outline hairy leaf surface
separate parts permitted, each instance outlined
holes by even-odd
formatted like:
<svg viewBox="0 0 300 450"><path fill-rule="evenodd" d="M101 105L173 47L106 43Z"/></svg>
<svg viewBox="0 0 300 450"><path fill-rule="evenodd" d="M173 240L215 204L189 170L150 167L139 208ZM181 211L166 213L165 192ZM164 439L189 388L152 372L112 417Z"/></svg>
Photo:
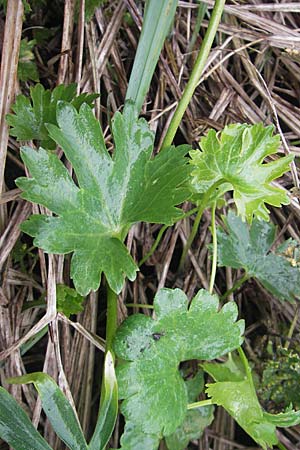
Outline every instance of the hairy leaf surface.
<svg viewBox="0 0 300 450"><path fill-rule="evenodd" d="M249 379L246 374L236 369L226 363L224 364L204 363L202 366L204 370L210 374L216 383L207 385L206 393L211 397L213 402L223 407L252 438L256 442L265 450L272 447L278 443L278 439L276 435L276 426L281 427L286 427L300 423L300 411L296 411L290 410L286 412L275 415L267 413L263 410L259 403L254 386L251 374Z"/></svg>
<svg viewBox="0 0 300 450"><path fill-rule="evenodd" d="M265 288L275 296L281 300L288 300L293 301L295 297L300 295L300 271L298 267L293 267L289 261L284 257L271 252L270 249L275 239L275 226L271 223L254 220L250 228L238 217L233 212L229 212L227 218L224 219L228 233L219 228L217 233L218 239L218 257L219 265L231 267L236 269L243 268L249 276L257 278Z"/></svg>
<svg viewBox="0 0 300 450"><path fill-rule="evenodd" d="M49 136L46 124L57 124L56 117L56 110L58 101L64 101L72 103L78 110L82 103L92 104L99 94L90 94L84 93L76 97L76 83L68 85L59 85L53 91L47 90L40 84L36 84L35 86L30 88L30 98L24 95L18 95L12 109L14 113L6 116L7 121L11 127L10 134L16 137L18 141L36 140L44 147L48 149L54 149L56 144Z"/></svg>
<svg viewBox="0 0 300 450"><path fill-rule="evenodd" d="M115 145L115 151L112 158L107 151L100 126L88 105L82 105L79 114L71 104L60 103L57 114L58 126L48 125L50 136L60 145L75 171L79 187L74 183L65 167L55 154L41 148L38 152L28 147L22 149L22 158L32 175L31 179L19 178L16 183L23 191L23 198L44 205L57 216L34 215L22 225L23 231L35 237L34 243L49 253L63 254L74 252L71 264L71 274L77 291L83 295L99 287L101 273L104 272L111 288L117 293L121 291L125 275L131 280L135 280L137 266L129 254L123 241L131 225L136 222L142 221L169 224L181 216L182 211L174 206L188 198L189 190L184 185L188 178L190 171L185 155L188 150L188 146L169 147L151 159L154 137L145 120L134 118L132 109L128 108L126 114L115 113L112 129Z"/></svg>
<svg viewBox="0 0 300 450"><path fill-rule="evenodd" d="M186 385L178 369L179 363L186 360L197 359L213 359L226 353L239 346L242 340L241 336L244 328L243 321L235 322L237 317L237 309L235 304L231 303L226 305L218 312L219 303L217 296L211 296L207 291L201 290L192 301L188 310L188 299L180 289L162 289L156 296L154 302L155 319L139 314L131 316L122 324L117 333L115 341L115 350L118 357L126 361L117 368L117 376L119 387L119 398L124 399L121 410L127 421L133 424L140 430L146 433L157 434L161 436L173 433L182 423L186 415L188 400Z"/></svg>
<svg viewBox="0 0 300 450"><path fill-rule="evenodd" d="M225 190L234 190L233 196L239 215L245 220L252 221L253 215L268 221L268 212L265 203L275 206L289 203L289 199L283 190L271 185L272 181L289 170L289 163L294 159L292 155L280 158L268 163L262 163L266 157L277 152L280 141L278 135L273 136L273 126L263 127L262 123L251 126L244 124L233 124L228 126L218 135L215 130L210 130L207 135L201 139L200 144L201 151L195 150L191 151L191 164L194 168L192 184L195 193L202 194L209 192L209 199L214 191L216 197L224 193L223 183L228 183Z"/></svg>

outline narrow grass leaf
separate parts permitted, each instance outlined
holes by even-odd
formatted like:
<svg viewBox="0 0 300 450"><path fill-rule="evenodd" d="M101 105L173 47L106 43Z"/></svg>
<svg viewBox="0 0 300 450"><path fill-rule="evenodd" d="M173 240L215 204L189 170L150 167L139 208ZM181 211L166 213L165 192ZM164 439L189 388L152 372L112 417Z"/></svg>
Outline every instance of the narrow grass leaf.
<svg viewBox="0 0 300 450"><path fill-rule="evenodd" d="M84 450L88 448L79 423L70 404L60 389L51 377L44 373L37 372L14 378L10 378L8 382L16 384L26 384L33 383L40 396L43 408L54 430L60 439L72 450ZM30 445L26 450L31 449Z"/></svg>
<svg viewBox="0 0 300 450"><path fill-rule="evenodd" d="M127 90L126 99L134 103L135 111L138 116L141 109L143 102L148 91L155 68L165 40L172 24L175 14L178 0L147 0L142 29L134 62Z"/></svg>
<svg viewBox="0 0 300 450"><path fill-rule="evenodd" d="M12 447L16 450L51 450L51 448L34 427L26 414L13 397L4 389L0 386L0 437Z"/></svg>

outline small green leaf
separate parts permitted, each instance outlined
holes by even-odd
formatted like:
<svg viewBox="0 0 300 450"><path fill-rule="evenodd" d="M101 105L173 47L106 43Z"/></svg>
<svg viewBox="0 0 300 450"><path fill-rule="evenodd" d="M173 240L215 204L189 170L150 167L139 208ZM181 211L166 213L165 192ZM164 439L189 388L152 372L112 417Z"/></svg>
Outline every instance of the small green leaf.
<svg viewBox="0 0 300 450"><path fill-rule="evenodd" d="M36 40L29 40L25 38L21 40L20 47L19 59L18 64L18 69L17 71L19 80L24 81L32 80L37 82L39 80L39 76L35 60L34 54L32 50L36 44Z"/></svg>
<svg viewBox="0 0 300 450"><path fill-rule="evenodd" d="M209 131L207 136L202 138L200 142L200 151L196 150L190 151L191 165L194 167L192 185L195 194L204 194L214 187L221 192L216 192L216 196L223 194L222 183L230 183L226 190L234 190L233 197L237 207L238 213L243 219L251 223L253 215L264 220L268 220L269 216L265 203L275 206L289 203L289 199L282 189L272 186L271 182L289 170L289 164L294 159L292 155L279 158L271 162L262 164L265 158L277 152L280 143L279 135L273 136L273 126L264 127L261 123L252 126L244 124L232 124L224 128L219 136L213 129Z"/></svg>
<svg viewBox="0 0 300 450"><path fill-rule="evenodd" d="M9 133L17 138L18 141L36 140L44 147L48 149L55 149L55 142L50 138L45 124L57 124L56 117L56 109L58 101L72 102L77 109L84 103L92 105L94 100L98 97L98 94L82 94L76 98L76 83L68 85L59 85L53 91L47 90L40 84L36 84L35 86L30 88L30 93L31 99L23 95L18 95L16 99L15 103L12 107L14 114L7 114L6 119L11 128Z"/></svg>
<svg viewBox="0 0 300 450"><path fill-rule="evenodd" d="M116 379L112 354L108 351L105 358L104 379L104 400L101 399L101 404L98 418L95 430L88 448L90 450L104 450L113 432L118 412L118 388Z"/></svg>
<svg viewBox="0 0 300 450"><path fill-rule="evenodd" d="M57 306L57 310L62 313L68 317L73 314L76 314L83 311L83 297L78 294L75 289L69 287L65 285L60 285L60 284L56 286Z"/></svg>
<svg viewBox="0 0 300 450"><path fill-rule="evenodd" d="M264 287L280 300L285 300L294 301L295 297L300 295L300 271L298 267L293 267L287 259L271 252L270 249L275 239L275 226L270 223L254 220L250 228L238 217L233 212L229 212L227 217L224 220L228 233L219 228L217 233L218 239L218 262L219 266L226 266L238 269L243 268L250 277L254 277L261 282Z"/></svg>
<svg viewBox="0 0 300 450"><path fill-rule="evenodd" d="M16 450L52 450L51 448L34 427L26 414L13 397L4 389L0 386L0 437L12 447Z"/></svg>
<svg viewBox="0 0 300 450"><path fill-rule="evenodd" d="M42 406L54 430L60 439L72 450L87 450L88 448L79 423L70 404L62 392L52 378L46 374L37 372L15 378L9 378L8 382L16 384L26 384L33 383L41 398ZM27 447L26 450L27 450L32 447Z"/></svg>
<svg viewBox="0 0 300 450"><path fill-rule="evenodd" d="M181 210L174 207L189 197L189 191L185 186L190 172L185 155L188 150L188 146L171 147L164 150L154 158L150 160L153 147L153 135L144 119L138 120L134 118L132 109L125 114L115 113L112 130L115 142L115 152L112 159L106 148L100 126L88 105L82 105L78 114L74 107L65 103L60 103L57 114L57 120L60 128L53 125L48 125L51 137L61 146L75 171L79 186L74 183L66 169L56 155L42 149L36 151L28 147L22 149L21 155L33 178L20 178L15 182L23 191L23 198L44 205L59 217L41 216L33 216L22 225L22 230L35 237L34 243L49 253L66 254L74 251L71 264L71 273L76 289L80 294L85 295L91 290L97 290L100 283L101 273L104 272L111 288L118 293L122 290L125 275L131 280L135 279L138 267L129 254L123 241L132 223L143 221L171 224L182 215Z"/></svg>
<svg viewBox="0 0 300 450"><path fill-rule="evenodd" d="M239 346L242 340L241 334L244 328L243 320L235 323L237 316L237 309L235 303L227 304L218 312L218 298L201 289L193 300L189 309L187 297L181 290L162 289L156 296L154 302L155 319L138 314L129 317L121 326L117 332L115 343L116 356L126 361L118 366L117 371L120 398L124 399L121 410L127 421L136 426L137 430L159 436L171 434L181 425L186 415L188 400L187 389L183 379L180 374L178 368L180 362L193 359L212 359L226 353Z"/></svg>
<svg viewBox="0 0 300 450"><path fill-rule="evenodd" d="M260 406L254 387L250 368L248 367L250 379L238 369L228 370L231 365L225 364L204 363L201 367L215 379L216 383L207 385L206 393L211 397L213 402L223 407L251 437L256 442L265 450L270 447L271 448L278 443L278 439L276 435L276 426L283 427L300 424L300 411L296 412L292 410L275 415L266 413ZM231 373L235 373L236 379L232 381ZM222 373L223 367L226 370Z"/></svg>

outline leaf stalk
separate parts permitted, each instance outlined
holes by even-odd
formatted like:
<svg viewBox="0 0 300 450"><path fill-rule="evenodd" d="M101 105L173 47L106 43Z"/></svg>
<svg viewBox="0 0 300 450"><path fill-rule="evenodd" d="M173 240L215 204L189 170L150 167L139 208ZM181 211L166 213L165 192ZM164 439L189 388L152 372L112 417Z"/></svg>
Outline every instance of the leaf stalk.
<svg viewBox="0 0 300 450"><path fill-rule="evenodd" d="M177 130L184 114L192 97L201 77L215 37L225 4L225 0L216 0L208 28L202 43L197 59L189 80L185 88L182 96L178 104L165 137L162 147L167 147L171 145Z"/></svg>

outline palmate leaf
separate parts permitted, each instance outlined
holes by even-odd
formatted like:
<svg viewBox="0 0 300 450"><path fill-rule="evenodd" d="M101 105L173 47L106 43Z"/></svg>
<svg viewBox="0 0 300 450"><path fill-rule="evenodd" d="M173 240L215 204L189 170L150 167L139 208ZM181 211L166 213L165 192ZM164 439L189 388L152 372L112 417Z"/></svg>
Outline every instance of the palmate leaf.
<svg viewBox="0 0 300 450"><path fill-rule="evenodd" d="M182 215L181 210L174 207L188 198L189 190L184 185L187 181L190 171L185 155L189 148L185 146L167 148L151 160L154 137L145 120L133 118L133 109L127 108L126 114L117 113L114 118L112 128L115 144L113 159L106 149L100 125L87 104L82 105L79 114L72 105L61 103L58 108L57 117L59 128L53 125L48 125L50 135L64 151L66 156L74 168L79 187L74 183L65 167L55 154L43 149L36 151L30 148L23 148L21 155L33 178L19 178L16 183L23 191L23 198L44 205L58 217L35 215L22 225L23 231L35 237L34 243L49 253L63 254L74 252L71 264L71 274L77 291L83 295L99 287L101 273L104 272L111 288L117 293L121 291L125 275L131 280L135 280L137 266L129 254L123 241L132 223L143 221L170 224Z"/></svg>
<svg viewBox="0 0 300 450"><path fill-rule="evenodd" d="M289 410L283 413L275 415L267 413L260 406L255 390L249 366L248 367L248 376L237 368L233 368L232 364L224 364L204 363L202 366L204 370L210 374L216 383L207 385L206 393L211 397L213 402L225 409L252 438L257 443L265 450L272 447L278 443L278 439L276 435L276 426L281 427L286 427L298 424L300 423L300 411Z"/></svg>
<svg viewBox="0 0 300 450"><path fill-rule="evenodd" d="M50 137L45 124L57 124L56 117L57 102L62 101L71 102L78 110L82 103L92 104L99 94L90 94L84 93L76 97L76 83L68 85L59 85L53 91L47 90L40 84L36 84L35 86L30 88L30 98L23 95L18 95L15 103L12 107L14 114L7 114L6 119L11 128L9 133L17 138L18 141L36 140L44 147L48 149L54 149L56 144Z"/></svg>
<svg viewBox="0 0 300 450"><path fill-rule="evenodd" d="M120 399L124 399L121 409L127 421L140 432L160 437L170 435L181 425L186 416L188 400L186 385L178 369L179 363L186 360L197 359L213 359L226 353L239 346L242 340L241 336L244 328L243 321L235 322L237 317L237 309L235 304L231 303L226 305L218 312L218 298L203 290L199 291L188 310L188 299L180 289L162 289L156 296L154 302L155 320L140 314L130 316L118 329L114 345L117 356L126 361L117 367L117 375ZM127 445L125 450L131 450L135 447ZM131 442L134 437L131 430Z"/></svg>
<svg viewBox="0 0 300 450"><path fill-rule="evenodd" d="M230 211L224 220L228 233L219 228L217 232L218 242L218 262L219 266L226 266L238 269L243 268L248 275L259 280L264 287L280 300L286 300L293 301L295 297L300 295L300 271L298 267L293 267L287 259L269 251L275 239L275 233L276 229L273 224L255 219L250 228L238 217L234 213Z"/></svg>
<svg viewBox="0 0 300 450"><path fill-rule="evenodd" d="M202 138L200 142L201 151L196 150L190 151L191 163L194 169L193 173L192 186L195 194L204 194L209 192L210 196L215 192L216 197L225 193L221 185L228 183L226 190L233 190L233 197L237 207L238 213L243 219L251 222L254 215L260 219L268 220L268 212L265 203L275 206L289 203L289 199L283 190L271 185L272 181L290 169L289 165L293 158L291 155L263 164L264 158L277 152L280 141L278 135L273 136L273 126L263 127L262 123L251 126L244 124L234 124L226 126L219 136L214 130L210 130L207 136Z"/></svg>

